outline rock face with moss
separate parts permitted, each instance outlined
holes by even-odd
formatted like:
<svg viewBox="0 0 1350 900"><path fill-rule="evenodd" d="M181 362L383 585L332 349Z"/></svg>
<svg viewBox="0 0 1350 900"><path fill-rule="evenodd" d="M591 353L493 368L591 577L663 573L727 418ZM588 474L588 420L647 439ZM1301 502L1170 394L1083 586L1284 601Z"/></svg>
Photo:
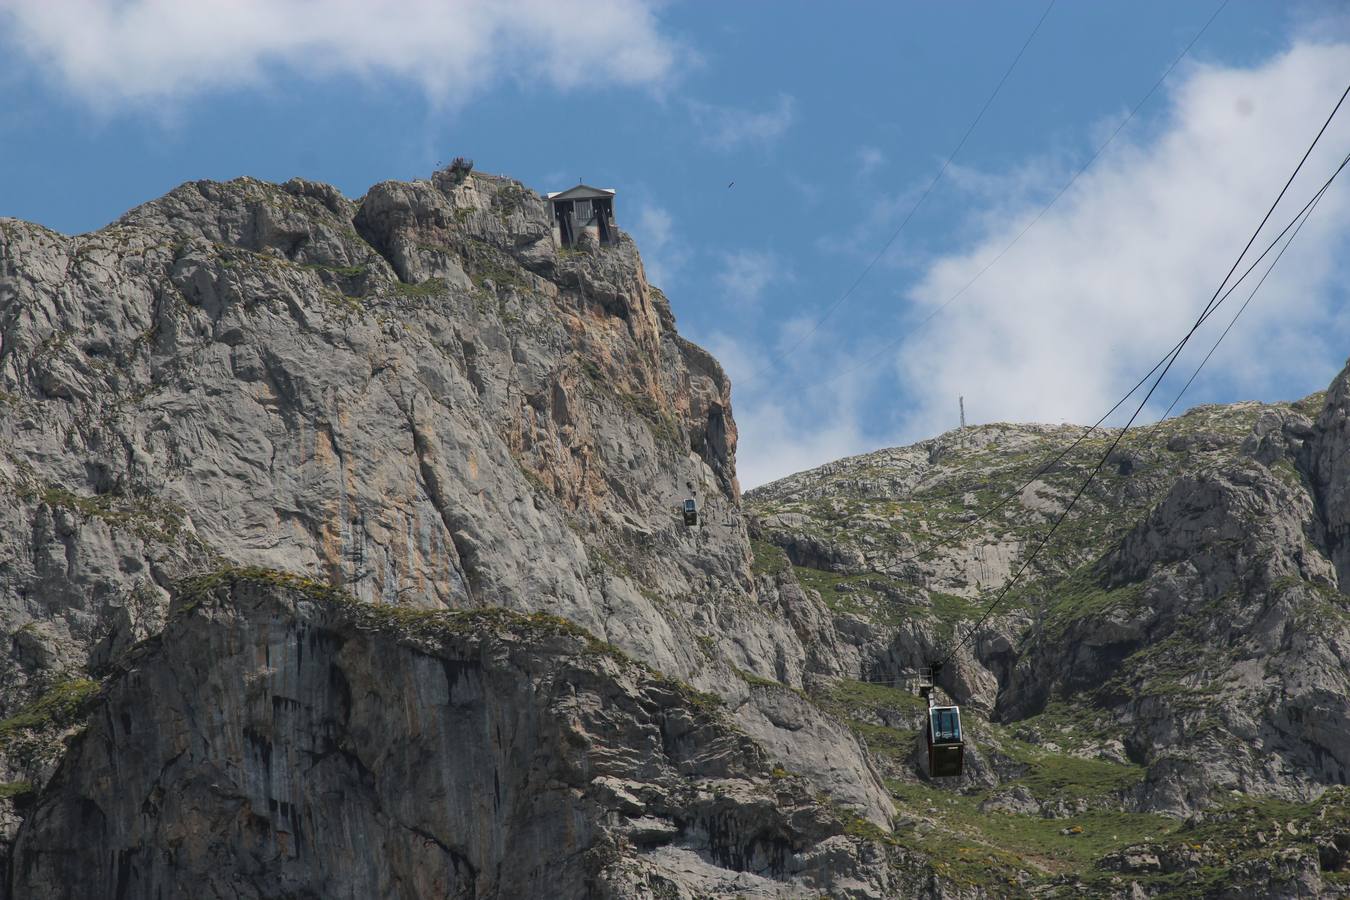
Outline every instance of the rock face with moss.
<svg viewBox="0 0 1350 900"><path fill-rule="evenodd" d="M679 338L664 298L647 285L632 241L594 255L555 256L547 237L547 215L539 196L506 179L475 175L465 180L378 185L357 205L326 186L295 180L281 187L250 180L187 184L93 234L69 238L11 219L0 224L2 447L9 566L3 588L13 630L34 622L24 654L10 660L8 677L19 683L40 669L81 664L102 641L120 647L157 629L171 579L216 558L304 572L344 585L370 602L550 609L660 657L664 667L691 675L705 665L691 636L669 624L697 616L663 616L642 594L644 572L665 598L709 597L711 584L744 594L749 580L734 468L735 436L726 377L709 355ZM676 506L693 494L720 526L695 537L676 527ZM772 644L773 624L741 625Z"/></svg>
<svg viewBox="0 0 1350 900"><path fill-rule="evenodd" d="M1164 893L1188 883L1198 895L1228 883L1234 896L1304 896L1346 889L1344 845L1350 846L1344 785L1350 780L1350 600L1345 563L1348 368L1326 392L1293 404L1210 406L1128 435L1017 587L977 626L1009 575L1040 541L1116 433L1085 434L1081 428L984 425L915 445L847 459L759 488L746 498L757 519L757 558L776 557L832 608L836 632L852 637L868 687L862 694L835 687L832 703L883 759L897 799L955 805L928 843L936 850L951 840L1021 852L1023 872L1063 870L1026 859L1048 849L1031 817L1056 820L1061 842L1083 851L1064 886L1129 884ZM896 690L910 669L952 653L941 686L965 708L974 751L969 773L945 800L914 778L911 736L919 719ZM1208 823L1250 816L1249 844L1226 838L1222 850L1184 835L1221 833ZM1185 840L1197 844L1190 856L1177 850ZM1151 851L1129 849L1147 835Z"/></svg>
<svg viewBox="0 0 1350 900"><path fill-rule="evenodd" d="M0 218L0 495L0 624L9 638L0 654L0 722L27 715L70 682L101 676L165 627L169 592L178 579L225 565L263 566L338 586L366 604L409 609L498 609L560 616L671 677L722 697L739 727L779 764L884 830L892 802L855 734L801 698L811 676L845 671L818 598L756 578L741 513L728 382L716 360L679 336L665 296L648 284L632 240L586 252L554 251L545 201L514 180L449 170L427 181L378 184L357 202L326 186L296 179L281 186L248 179L187 184L91 234L67 237L29 223ZM76 722L52 720L36 728L0 728L1 829L11 837L33 795L50 778ZM696 497L707 525L690 530L680 522L679 503Z"/></svg>
<svg viewBox="0 0 1350 900"><path fill-rule="evenodd" d="M757 744L735 728L718 699L683 687L554 616L491 612L419 612L369 605L289 576L260 570L222 573L185 581L163 633L120 662L59 770L31 812L14 852L13 896L31 898L179 897L636 897L740 894L747 897L883 895L887 870L866 860L873 848L840 813L815 799L807 781L776 768Z"/></svg>

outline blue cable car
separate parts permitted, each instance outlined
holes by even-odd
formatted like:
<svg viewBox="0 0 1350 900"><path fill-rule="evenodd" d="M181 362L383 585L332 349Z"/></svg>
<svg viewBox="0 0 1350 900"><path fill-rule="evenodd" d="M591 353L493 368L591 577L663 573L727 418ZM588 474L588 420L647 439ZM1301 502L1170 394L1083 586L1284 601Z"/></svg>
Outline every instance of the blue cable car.
<svg viewBox="0 0 1350 900"><path fill-rule="evenodd" d="M928 712L927 736L929 771L931 777L959 777L963 770L963 744L959 706L931 706Z"/></svg>

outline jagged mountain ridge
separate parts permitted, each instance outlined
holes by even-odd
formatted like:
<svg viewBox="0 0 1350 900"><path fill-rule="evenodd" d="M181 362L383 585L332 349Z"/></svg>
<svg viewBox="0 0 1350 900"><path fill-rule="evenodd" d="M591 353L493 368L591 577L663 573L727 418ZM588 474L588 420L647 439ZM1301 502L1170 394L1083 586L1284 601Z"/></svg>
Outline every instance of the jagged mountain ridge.
<svg viewBox="0 0 1350 900"><path fill-rule="evenodd" d="M862 636L874 679L886 682L917 662L957 649L943 683L986 730L960 792L982 808L1064 816L1063 799L1124 814L1208 815L1248 797L1276 805L1343 801L1350 770L1350 599L1345 594L1343 557L1348 369L1325 392L1296 403L1204 407L1128 436L1031 570L983 628L970 629L1111 442L1115 431L1094 435L1039 477L1035 474L1083 435L1083 428L997 424L970 428L915 445L842 460L749 492L761 557L783 552L802 582L815 585L850 632ZM1020 773L1043 749L1101 763L1081 775L1080 796L1031 796ZM844 712L867 726L913 723L889 697L856 698ZM984 517L983 512L1009 494L1017 499ZM895 738L875 732L874 749Z"/></svg>
<svg viewBox="0 0 1350 900"><path fill-rule="evenodd" d="M952 670L945 688L972 711L971 776L952 790L917 776L914 697L868 681L909 666L965 619L1020 551L1017 520L918 567L900 561L918 534L943 530L1004 486L978 454L982 442L1006 464L1017 441L1024 466L1073 430L1012 427L881 453L884 508L847 518L791 507L811 473L753 492L750 518L739 507L729 383L713 358L678 336L666 298L647 283L634 245L555 252L542 198L510 179L445 171L425 182L377 184L358 202L311 181L187 184L93 234L71 237L0 219L0 489L12 496L0 535L0 613L11 642L0 666L0 745L6 772L0 803L14 848L6 886L13 896L145 895L205 879L219 895L282 896L302 889L512 896L541 871L565 871L565 893L604 896L1015 896L1028 891L1167 892L1179 877L1255 840L1179 814L1233 815L1221 782L1177 754L1147 758L1154 724L1188 730L1190 711L1093 705L1063 708L1121 649L1118 594L1156 576L1193 546L1227 548L1230 531L1289 501L1295 524L1322 520L1326 536L1343 534L1342 461L1327 449L1345 419L1343 377L1323 405L1217 410L1216 438L1183 438L1165 466L1146 454L1114 461L1123 480L1074 523L1082 533L1037 579L1091 574L1069 611L1021 598ZM1297 826L1227 873L1252 896L1338 889L1340 810L1328 738L1296 723L1275 778L1222 741L1215 745L1243 789L1297 803ZM568 821L566 840L526 840L530 817L458 770L420 782L371 732L393 734L430 766L438 756L514 760L486 727L477 739L446 744L443 721L490 722L504 705L532 718L518 733L558 750L546 822ZM1302 597L1345 563L1338 537L1300 559L1278 528L1253 550L1185 574L1202 594L1224 562L1245 572L1256 551L1272 550L1265 585ZM325 789L341 790L391 864L378 867L321 827ZM1045 663L1047 626L1082 629L1083 657ZM1251 472L1196 481L1197 461L1222 450ZM1149 647L1185 604L1127 620ZM951 464L970 481L911 500L899 497ZM1020 499L1021 516L1052 508L1064 470ZM1131 542L1107 525L1120 507L1139 517L1158 509ZM462 691L445 667L491 673L497 688ZM187 666L185 695L161 709L145 685L167 686ZM685 530L675 508L693 492L710 525ZM1326 640L1317 692L1334 686L1338 644ZM383 706L343 701L339 683L388 699ZM392 711L384 674L418 697ZM1286 464L1317 489L1273 488ZM692 727L711 747L657 744ZM1174 525L1197 511L1218 521L1218 532ZM543 784L524 772L507 794L528 798ZM335 753L347 762L323 771L296 761ZM184 793L202 804L194 818L164 802ZM221 699L215 717L201 722L198 694ZM472 820L447 818L442 803L479 810ZM62 884L54 859L82 860ZM456 618L445 610L500 610L487 618ZM372 622L350 605L399 613ZM1315 747L1326 758L1295 786ZM352 866L332 882L319 860ZM1247 510L1251 483L1270 494ZM813 502L845 496L833 482ZM358 662L377 652L388 673ZM416 796L391 812L390 796Z"/></svg>
<svg viewBox="0 0 1350 900"><path fill-rule="evenodd" d="M446 171L427 182L377 184L358 204L327 186L296 180L279 186L248 179L187 184L92 234L69 237L14 220L0 220L0 486L10 498L0 539L0 613L12 641L0 664L0 704L13 733L0 726L11 806L31 803L66 755L62 738L80 730L90 692L141 641L158 639L179 580L223 567L261 566L337 585L363 602L405 609L496 609L563 617L655 669L724 698L735 726L810 784L826 817L864 816L871 828L886 828L893 806L855 735L791 690L765 691L756 682L802 687L806 673L847 665L808 636L830 629L823 605L799 594L786 598L753 582L734 469L735 429L727 380L714 359L678 335L665 297L648 286L632 240L586 252L555 252L543 199L509 178ZM257 811L283 801L249 761L240 763ZM680 524L677 504L692 493L716 525L693 531ZM706 830L668 834L657 843L706 841ZM16 896L29 891L25 863L11 872Z"/></svg>

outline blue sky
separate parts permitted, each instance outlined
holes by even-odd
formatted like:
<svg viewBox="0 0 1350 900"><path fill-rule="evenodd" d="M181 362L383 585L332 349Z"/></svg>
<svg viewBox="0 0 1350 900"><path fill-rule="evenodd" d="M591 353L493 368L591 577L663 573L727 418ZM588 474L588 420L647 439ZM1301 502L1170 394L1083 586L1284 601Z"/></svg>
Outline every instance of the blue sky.
<svg viewBox="0 0 1350 900"><path fill-rule="evenodd" d="M980 109L1046 8L1047 2L724 3L597 0L584 9L554 2L303 0L0 1L0 212L72 233L93 229L186 180L250 175L280 181L295 175L331 182L355 198L379 180L419 178L457 154L546 192L581 180L618 189L617 218L638 240L652 280L668 292L683 333L713 349L732 374L745 486L848 454L927 437L955 425L960 394L971 420L1093 421L1153 364L1204 304L1350 77L1350 7L1346 3L1231 0L1160 90L1055 206L953 302L938 308L998 254L1105 140L1217 8L1217 0L1058 2L954 162L889 249L831 316L821 319L891 237ZM1337 183L1182 403L1298 397L1324 386L1345 361L1350 322L1345 312L1350 185ZM1286 220L1350 147L1350 109L1338 118L1292 193ZM1180 367L1173 395L1246 293L1239 292Z"/></svg>

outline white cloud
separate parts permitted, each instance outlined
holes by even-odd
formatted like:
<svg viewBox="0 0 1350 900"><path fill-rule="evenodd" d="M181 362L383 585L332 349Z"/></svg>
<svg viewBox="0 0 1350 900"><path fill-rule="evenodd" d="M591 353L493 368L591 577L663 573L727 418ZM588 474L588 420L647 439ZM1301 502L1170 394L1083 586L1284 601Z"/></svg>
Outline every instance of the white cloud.
<svg viewBox="0 0 1350 900"><path fill-rule="evenodd" d="M729 298L744 306L753 306L761 299L765 290L772 284L791 280L793 276L784 262L771 252L742 250L722 255L723 266L716 276L717 283Z"/></svg>
<svg viewBox="0 0 1350 900"><path fill-rule="evenodd" d="M1021 162L1004 171L990 172L952 163L943 177L951 190L969 204L966 214L971 221L967 224L973 237L983 237L990 231L995 231L1027 210L1044 204L1056 193L1082 163L1060 155L1041 157ZM1106 137L1105 133L1093 146L1099 145Z"/></svg>
<svg viewBox="0 0 1350 900"><path fill-rule="evenodd" d="M870 174L883 164L886 159L885 155L879 148L869 145L864 145L857 150L858 174L865 177Z"/></svg>
<svg viewBox="0 0 1350 900"><path fill-rule="evenodd" d="M964 393L973 421L1094 421L1180 336L1199 313L1338 97L1350 66L1350 45L1301 44L1254 69L1192 66L1170 95L1170 107L1161 128L1140 142L1121 141L989 272L927 328L906 340L896 358L899 375L918 399L904 431L919 438L947 426L951 397ZM1332 309L1350 229L1350 184L1337 183L1212 362L1210 381L1265 395L1282 384L1324 381L1338 368L1345 351L1335 341L1346 336ZM983 230L972 246L932 261L911 294L923 311L933 309L961 288L1023 228L1040 206L1028 199L994 223L976 213ZM1350 147L1350 109L1344 109L1327 134L1259 245L1263 246L1306 200ZM1240 290L1177 366L1178 384L1161 390L1153 414L1161 411L1246 293ZM1020 183L1037 179L1022 170L1008 177Z"/></svg>
<svg viewBox="0 0 1350 900"><path fill-rule="evenodd" d="M104 3L63 0L0 0L0 34L7 34L11 54L21 53L89 103L146 102L187 96L212 89L250 87L268 83L278 75L306 77L332 74L393 76L417 84L437 103L457 103L501 77L563 89L599 84L659 84L670 76L680 49L658 29L653 0L592 0L580 16L571 5L550 0L329 0L322 5L306 0L125 0Z"/></svg>
<svg viewBox="0 0 1350 900"><path fill-rule="evenodd" d="M797 193L807 207L815 207L826 194L826 188L822 185L808 181L799 177L794 171L789 170L784 173L784 178L789 187Z"/></svg>
<svg viewBox="0 0 1350 900"><path fill-rule="evenodd" d="M832 410L826 417L813 419L810 428L800 426L800 411L789 404L760 400L742 403L733 409L740 436L737 463L738 476L743 490L748 490L826 462L861 453L873 448L863 434L853 411Z"/></svg>
<svg viewBox="0 0 1350 900"><path fill-rule="evenodd" d="M669 244L673 234L673 219L665 209L652 205L645 205L640 212L638 227L643 231L646 241L652 244L658 249Z"/></svg>
<svg viewBox="0 0 1350 900"><path fill-rule="evenodd" d="M1302 37L1314 42L1345 41L1350 40L1350 17L1347 17L1344 0L1299 0L1293 7L1291 16L1295 30Z"/></svg>
<svg viewBox="0 0 1350 900"><path fill-rule="evenodd" d="M870 334L849 354L809 316L783 322L753 342L716 333L705 341L729 371L740 438L738 465L746 489L844 456L929 437L955 427L957 395L964 395L970 421L1093 421L1148 369L1194 320L1343 89L1343 73L1350 70L1350 47L1306 44L1251 70L1197 65L1179 73L1164 119L1132 142L1128 131L1025 237L960 299L903 342L891 368L868 364L888 335ZM1336 185L1181 406L1215 395L1277 398L1323 387L1343 362L1350 325L1347 256L1350 244L1350 179ZM956 171L954 181L972 206L966 247L924 263L905 321L918 322L965 284L1026 225L1072 170L1057 147L1047 157L994 173ZM1349 106L1306 167L1312 177L1297 183L1268 241L1350 149ZM1247 293L1240 289L1196 340L1151 411L1161 413ZM907 411L878 401L898 387L914 400ZM810 339L794 353L780 354L805 334Z"/></svg>
<svg viewBox="0 0 1350 900"><path fill-rule="evenodd" d="M780 138L795 121L795 99L790 95L780 94L772 107L761 112L690 101L688 105L696 125L702 132L702 141L716 149L728 150L754 144L768 144Z"/></svg>
<svg viewBox="0 0 1350 900"><path fill-rule="evenodd" d="M688 260L690 252L685 244L677 235L673 218L666 209L651 203L645 203L639 209L635 220L629 228L641 250L644 267L649 282L667 289L674 283L678 273Z"/></svg>
<svg viewBox="0 0 1350 900"><path fill-rule="evenodd" d="M777 367L770 371L771 358L761 349L719 332L699 340L721 362L733 384L733 413L738 429L737 472L744 491L830 460L872 449L860 425L860 378L848 378L823 386L812 386L820 378L812 369L821 365L819 357L779 360ZM786 337L801 325L789 323L781 337ZM791 396L786 398L782 385L792 384Z"/></svg>

